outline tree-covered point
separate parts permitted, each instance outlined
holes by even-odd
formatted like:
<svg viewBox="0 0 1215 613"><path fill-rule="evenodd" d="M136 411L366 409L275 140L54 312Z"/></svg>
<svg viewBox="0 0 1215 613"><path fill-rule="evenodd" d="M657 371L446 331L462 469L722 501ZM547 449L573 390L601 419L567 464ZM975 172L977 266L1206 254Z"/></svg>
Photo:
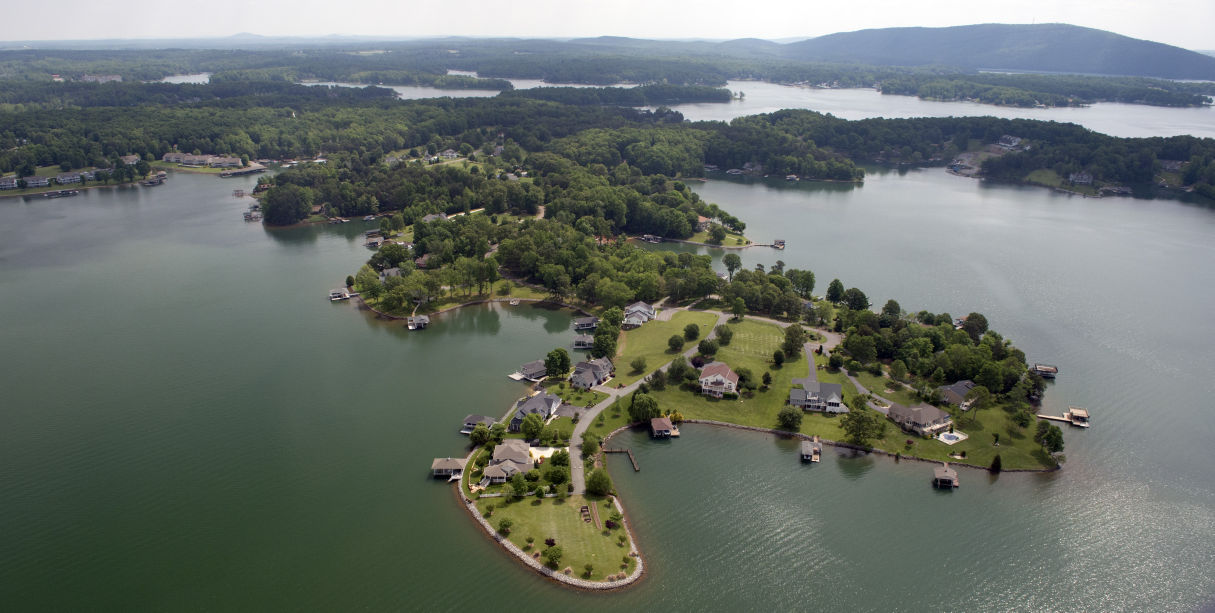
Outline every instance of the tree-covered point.
<svg viewBox="0 0 1215 613"><path fill-rule="evenodd" d="M731 92L726 89L706 86L684 85L650 84L631 88L612 87L602 88L570 87L542 87L506 92L502 97L517 97L551 101L565 104L582 105L654 106L698 102L729 102L732 98Z"/></svg>

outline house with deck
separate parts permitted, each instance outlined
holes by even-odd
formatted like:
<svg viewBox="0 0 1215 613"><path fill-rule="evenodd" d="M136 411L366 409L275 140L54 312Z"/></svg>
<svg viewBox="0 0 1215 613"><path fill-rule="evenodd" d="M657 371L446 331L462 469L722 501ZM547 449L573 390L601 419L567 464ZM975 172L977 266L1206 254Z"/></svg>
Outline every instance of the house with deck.
<svg viewBox="0 0 1215 613"><path fill-rule="evenodd" d="M22 177L25 182L27 188L32 187L44 187L50 185L50 180L48 177L34 176Z"/></svg>
<svg viewBox="0 0 1215 613"><path fill-rule="evenodd" d="M522 400L517 404L517 408L508 425L509 432L519 432L525 418L531 414L538 414L545 421L552 417L562 402L561 397L548 393L541 393Z"/></svg>
<svg viewBox="0 0 1215 613"><path fill-rule="evenodd" d="M573 322L574 330L592 330L598 327L599 318L594 316L585 317L575 318Z"/></svg>
<svg viewBox="0 0 1215 613"><path fill-rule="evenodd" d="M803 389L790 389L788 404L808 411L816 411L834 414L848 413L849 409L844 405L841 384L812 381L803 383Z"/></svg>
<svg viewBox="0 0 1215 613"><path fill-rule="evenodd" d="M739 377L725 362L714 362L704 366L700 374L699 381L702 394L721 399L726 393L737 394L738 390Z"/></svg>
<svg viewBox="0 0 1215 613"><path fill-rule="evenodd" d="M613 373L613 364L606 358L599 358L577 363L570 377L571 386L582 389L589 389L605 382L611 378Z"/></svg>
<svg viewBox="0 0 1215 613"><path fill-rule="evenodd" d="M637 316L642 318L646 321L653 320L656 316L656 309L648 303L639 301L625 307L624 314L626 319L630 316Z"/></svg>
<svg viewBox="0 0 1215 613"><path fill-rule="evenodd" d="M65 185L79 183L81 182L81 174L77 172L68 172L66 173L60 173L56 175L55 180L58 185Z"/></svg>
<svg viewBox="0 0 1215 613"><path fill-rule="evenodd" d="M896 403L891 406L887 416L906 431L914 432L921 435L930 436L948 428L951 423L951 417L948 413L930 405L922 404L910 407L904 406Z"/></svg>
<svg viewBox="0 0 1215 613"><path fill-rule="evenodd" d="M18 188L18 178L14 176L0 178L0 190L9 190Z"/></svg>
<svg viewBox="0 0 1215 613"><path fill-rule="evenodd" d="M495 447L490 462L483 471L483 477L490 483L504 483L513 475L517 473L525 473L536 466L530 455L530 445L521 439L506 439Z"/></svg>

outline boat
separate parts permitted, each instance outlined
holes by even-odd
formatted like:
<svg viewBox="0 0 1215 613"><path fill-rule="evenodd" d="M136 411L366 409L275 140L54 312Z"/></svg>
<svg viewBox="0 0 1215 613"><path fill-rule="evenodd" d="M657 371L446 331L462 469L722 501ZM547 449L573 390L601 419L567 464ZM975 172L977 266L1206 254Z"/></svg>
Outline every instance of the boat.
<svg viewBox="0 0 1215 613"><path fill-rule="evenodd" d="M786 245L786 241L783 239L777 239L773 241L772 246L777 249L785 249Z"/></svg>
<svg viewBox="0 0 1215 613"><path fill-rule="evenodd" d="M1032 366L1031 371L1045 379L1055 379L1059 371L1057 366L1046 364L1036 363Z"/></svg>
<svg viewBox="0 0 1215 613"><path fill-rule="evenodd" d="M513 299L509 301L509 305L514 306L516 306L520 304L520 300L518 299Z"/></svg>
<svg viewBox="0 0 1215 613"><path fill-rule="evenodd" d="M795 174L790 174L786 176L785 180L791 182L795 182L799 181L799 177Z"/></svg>
<svg viewBox="0 0 1215 613"><path fill-rule="evenodd" d="M374 215L368 215L363 218L363 221L374 221L376 220L376 216Z"/></svg>
<svg viewBox="0 0 1215 613"><path fill-rule="evenodd" d="M42 197L50 198L54 198L74 196L79 194L79 190L59 190L44 193Z"/></svg>

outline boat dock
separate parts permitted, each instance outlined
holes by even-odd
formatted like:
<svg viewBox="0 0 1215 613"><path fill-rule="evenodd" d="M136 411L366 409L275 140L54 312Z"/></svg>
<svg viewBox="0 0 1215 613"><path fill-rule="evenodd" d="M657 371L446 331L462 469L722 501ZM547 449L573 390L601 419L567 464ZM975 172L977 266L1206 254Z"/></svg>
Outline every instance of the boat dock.
<svg viewBox="0 0 1215 613"><path fill-rule="evenodd" d="M800 447L800 457L802 461L808 461L813 463L817 463L821 462L822 445L818 435L815 435L811 441L802 440Z"/></svg>
<svg viewBox="0 0 1215 613"><path fill-rule="evenodd" d="M1069 406L1068 411L1062 416L1056 416L1041 414L1037 414L1037 418L1055 421L1065 422L1078 427L1086 428L1090 427L1090 416L1088 410L1084 408Z"/></svg>
<svg viewBox="0 0 1215 613"><path fill-rule="evenodd" d="M950 468L948 463L943 463L942 466L934 468L933 486L937 488L950 489L956 488L960 486L957 473L955 469Z"/></svg>
<svg viewBox="0 0 1215 613"><path fill-rule="evenodd" d="M1045 379L1055 379L1059 371L1058 367L1053 365L1038 363L1034 363L1030 370L1034 373Z"/></svg>
<svg viewBox="0 0 1215 613"><path fill-rule="evenodd" d="M638 463L635 458L635 457L630 449L606 449L606 448L602 450L605 453L626 453L628 456L634 468L635 472L639 472L640 468Z"/></svg>
<svg viewBox="0 0 1215 613"><path fill-rule="evenodd" d="M430 321L429 317L425 315L418 315L416 316L411 316L407 318L407 328L410 330L419 330L424 329L429 325Z"/></svg>

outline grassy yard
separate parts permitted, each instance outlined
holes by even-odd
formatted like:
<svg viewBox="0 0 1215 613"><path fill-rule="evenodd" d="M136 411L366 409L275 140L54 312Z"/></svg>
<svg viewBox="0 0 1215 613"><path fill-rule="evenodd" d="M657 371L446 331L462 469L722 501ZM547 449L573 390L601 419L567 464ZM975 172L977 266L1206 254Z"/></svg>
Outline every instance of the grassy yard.
<svg viewBox="0 0 1215 613"><path fill-rule="evenodd" d="M636 329L623 332L619 344L621 348L614 362L618 373L612 382L627 386L671 360L675 354L669 352L668 339L674 335L683 335L684 328L689 324L696 323L701 331L696 342L706 337L718 319L716 314L693 311L682 311L674 314L670 321L653 320ZM646 361L646 369L640 373L633 372L630 363L638 357L644 357Z"/></svg>
<svg viewBox="0 0 1215 613"><path fill-rule="evenodd" d="M544 540L552 538L564 552L557 569L572 568L571 576L586 578L585 566L588 562L594 566L588 579L602 581L606 576L622 572L630 572L635 568L636 560L628 556L629 546L620 544L619 537L628 533L621 527L611 530L603 528L603 522L609 519L615 508L607 508L602 497L574 495L566 499L554 498L543 499L527 498L507 503L500 498L483 499L476 502L477 509L484 516L491 504L494 508L487 519L495 529L504 518L513 522L507 539L529 553L542 553L547 547ZM596 528L594 523L584 521L580 509L584 506L597 505L600 527ZM527 542L529 536L535 540L530 546Z"/></svg>
<svg viewBox="0 0 1215 613"><path fill-rule="evenodd" d="M726 237L720 244L723 246L734 246L748 244L752 242L743 235L727 231ZM696 233L687 240L694 242L711 244L710 239L709 232L705 231Z"/></svg>
<svg viewBox="0 0 1215 613"><path fill-rule="evenodd" d="M888 391L888 387L893 381L885 376L877 376L867 372L862 372L854 375L870 392L887 400L908 406L912 406L920 402L913 391L905 387L898 391Z"/></svg>
<svg viewBox="0 0 1215 613"><path fill-rule="evenodd" d="M618 400L605 410L599 413L594 422L587 428L587 435L594 435L601 439L609 433L629 423L629 417L625 409L626 405L623 404Z"/></svg>
<svg viewBox="0 0 1215 613"><path fill-rule="evenodd" d="M542 387L548 392L557 395L568 404L584 407L594 406L607 397L605 393L592 390L585 390L571 386L568 381L560 380L555 381L547 380L542 383Z"/></svg>
<svg viewBox="0 0 1215 613"><path fill-rule="evenodd" d="M885 437L873 443L874 447L893 453L900 453L933 460L954 461L948 454L966 452L966 458L960 461L981 466L988 466L996 454L1000 454L1003 469L1037 469L1054 467L1055 463L1033 439L1033 423L1027 428L1021 428L1011 421L1010 414L997 406L979 411L977 417L968 412L959 418L954 410L955 431L966 433L970 438L951 446L934 439L924 439L916 435L904 432L892 423L888 423ZM1000 435L999 447L993 445L993 432Z"/></svg>

